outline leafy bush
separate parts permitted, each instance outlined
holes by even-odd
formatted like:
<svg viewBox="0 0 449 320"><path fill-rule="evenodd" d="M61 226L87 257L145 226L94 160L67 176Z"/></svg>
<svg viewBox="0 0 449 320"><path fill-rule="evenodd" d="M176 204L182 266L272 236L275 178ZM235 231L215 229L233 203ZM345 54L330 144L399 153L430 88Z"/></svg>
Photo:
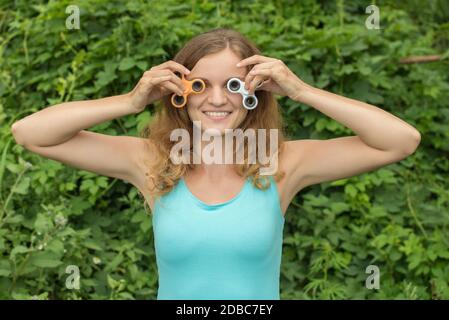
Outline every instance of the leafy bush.
<svg viewBox="0 0 449 320"><path fill-rule="evenodd" d="M129 92L145 70L172 58L178 49L192 36L218 26L235 28L257 43L265 55L281 59L303 80L316 87L371 103L404 119L422 132L422 142L416 153L402 161L356 177L308 187L297 194L287 211L281 277L281 299L449 299L449 243L448 126L449 120L448 49L449 9L446 1L407 1L399 4L394 1L378 1L381 29L366 29L365 4L359 1L190 1L103 1L77 1L81 14L80 29L67 30L65 23L69 2L19 1L2 3L0 73L1 160L0 165L0 299L155 299L157 290L157 276L151 221L135 188L123 182L69 167L29 152L15 142L9 129L13 122L45 107L66 101L92 99ZM308 106L279 97L291 139L325 139L354 133ZM154 113L149 109L139 114L103 123L89 130L112 135L138 135ZM380 268L380 289L365 288L366 268L371 264ZM401 64L400 59L407 56L441 54L441 61L421 64ZM79 290L68 289L66 268L71 265L79 266L81 281Z"/></svg>

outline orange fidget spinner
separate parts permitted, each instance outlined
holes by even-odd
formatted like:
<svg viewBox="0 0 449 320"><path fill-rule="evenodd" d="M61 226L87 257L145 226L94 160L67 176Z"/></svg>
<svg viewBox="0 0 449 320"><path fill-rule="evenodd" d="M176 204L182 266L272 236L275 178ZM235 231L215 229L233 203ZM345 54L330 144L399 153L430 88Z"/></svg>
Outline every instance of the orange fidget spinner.
<svg viewBox="0 0 449 320"><path fill-rule="evenodd" d="M184 107L187 101L187 98L191 93L198 94L203 92L205 88L205 84L203 80L199 79L197 79L189 80L185 79L184 75L177 71L173 72L179 77L180 77L185 89L182 95L173 94L171 98L172 105L176 107L176 108L180 108Z"/></svg>

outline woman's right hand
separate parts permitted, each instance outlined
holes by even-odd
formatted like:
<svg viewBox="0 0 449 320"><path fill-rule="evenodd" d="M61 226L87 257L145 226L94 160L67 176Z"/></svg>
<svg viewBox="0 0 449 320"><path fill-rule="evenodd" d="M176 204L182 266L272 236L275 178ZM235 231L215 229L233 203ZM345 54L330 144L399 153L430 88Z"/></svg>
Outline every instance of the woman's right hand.
<svg viewBox="0 0 449 320"><path fill-rule="evenodd" d="M149 70L145 72L133 90L127 94L129 97L132 110L136 113L143 111L147 105L152 103L157 100L170 93L174 93L182 95L185 88L183 86L181 79L173 73L176 71L187 75L191 72L182 65L176 62L170 60L159 65L153 67Z"/></svg>

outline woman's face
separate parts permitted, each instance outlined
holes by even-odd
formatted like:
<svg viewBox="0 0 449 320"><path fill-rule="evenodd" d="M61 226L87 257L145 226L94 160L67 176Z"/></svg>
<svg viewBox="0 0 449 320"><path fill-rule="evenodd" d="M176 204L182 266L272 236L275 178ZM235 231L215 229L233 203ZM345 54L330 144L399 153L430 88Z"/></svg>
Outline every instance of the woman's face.
<svg viewBox="0 0 449 320"><path fill-rule="evenodd" d="M245 77L247 73L246 68L239 68L235 65L242 59L236 55L229 49L226 49L218 53L208 55L200 59L192 70L190 74L185 77L189 80L197 78L202 78L206 86L204 91L200 94L189 94L187 104L187 111L192 121L201 121L201 131L213 128L219 130L222 135L224 134L224 129L235 129L242 123L249 111L242 106L242 95L229 92L227 88L227 81L231 78L236 77L244 81ZM226 112L227 116L215 116L207 113L210 112Z"/></svg>

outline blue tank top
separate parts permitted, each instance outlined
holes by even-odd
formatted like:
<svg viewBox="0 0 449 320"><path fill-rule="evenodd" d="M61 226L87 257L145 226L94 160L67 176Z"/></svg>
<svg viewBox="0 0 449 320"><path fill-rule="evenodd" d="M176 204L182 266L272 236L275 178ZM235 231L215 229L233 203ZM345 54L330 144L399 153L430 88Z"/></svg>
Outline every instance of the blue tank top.
<svg viewBox="0 0 449 320"><path fill-rule="evenodd" d="M279 300L280 267L282 251L284 219L281 208L275 179L270 175L270 188L263 190L256 188L248 177L238 195L225 202L210 205L203 202L190 192L182 177L171 191L156 200L152 216L152 224L157 265L159 276L159 285L157 299L188 299L193 300L206 299L210 300L223 299L262 299Z"/></svg>

